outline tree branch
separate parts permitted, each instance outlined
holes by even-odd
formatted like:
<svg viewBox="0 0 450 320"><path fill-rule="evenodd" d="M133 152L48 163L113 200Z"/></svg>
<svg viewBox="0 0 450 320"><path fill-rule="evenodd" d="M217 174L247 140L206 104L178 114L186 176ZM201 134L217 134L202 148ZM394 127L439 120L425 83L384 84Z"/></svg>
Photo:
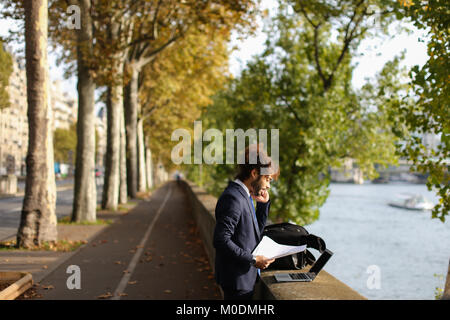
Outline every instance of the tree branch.
<svg viewBox="0 0 450 320"><path fill-rule="evenodd" d="M322 69L321 66L319 56L319 55L318 34L320 25L320 22L314 29L314 58L319 76L321 79L323 83L324 88L325 92L329 87L328 80L324 74Z"/></svg>
<svg viewBox="0 0 450 320"><path fill-rule="evenodd" d="M304 123L293 108L290 103L283 94L281 97L281 98L295 118L300 125L303 125Z"/></svg>

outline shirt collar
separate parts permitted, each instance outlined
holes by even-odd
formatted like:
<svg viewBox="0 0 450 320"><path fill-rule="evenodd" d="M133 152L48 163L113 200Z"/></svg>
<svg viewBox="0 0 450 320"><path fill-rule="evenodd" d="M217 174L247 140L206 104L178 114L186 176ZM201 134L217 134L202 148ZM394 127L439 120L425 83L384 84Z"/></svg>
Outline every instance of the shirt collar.
<svg viewBox="0 0 450 320"><path fill-rule="evenodd" d="M247 193L248 197L250 197L250 193L248 188L247 187L241 180L237 179L235 179L234 182L240 185L245 191Z"/></svg>

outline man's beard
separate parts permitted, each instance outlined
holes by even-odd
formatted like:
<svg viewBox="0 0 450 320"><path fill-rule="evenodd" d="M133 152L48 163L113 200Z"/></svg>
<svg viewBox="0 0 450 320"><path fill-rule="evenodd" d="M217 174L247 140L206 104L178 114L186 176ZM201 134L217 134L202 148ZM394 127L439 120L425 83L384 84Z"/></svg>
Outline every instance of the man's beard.
<svg viewBox="0 0 450 320"><path fill-rule="evenodd" d="M254 180L251 184L253 191L253 195L255 196L259 196L262 189L262 177L261 175L257 178L259 179Z"/></svg>

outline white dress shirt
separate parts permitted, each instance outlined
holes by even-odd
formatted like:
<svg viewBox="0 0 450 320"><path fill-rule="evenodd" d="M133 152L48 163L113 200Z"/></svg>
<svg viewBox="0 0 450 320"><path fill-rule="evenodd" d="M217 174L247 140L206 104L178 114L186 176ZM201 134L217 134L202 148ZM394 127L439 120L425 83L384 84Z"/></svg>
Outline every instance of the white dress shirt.
<svg viewBox="0 0 450 320"><path fill-rule="evenodd" d="M248 188L241 180L237 179L235 179L234 182L238 184L244 189L248 196L249 197L250 197L250 193Z"/></svg>

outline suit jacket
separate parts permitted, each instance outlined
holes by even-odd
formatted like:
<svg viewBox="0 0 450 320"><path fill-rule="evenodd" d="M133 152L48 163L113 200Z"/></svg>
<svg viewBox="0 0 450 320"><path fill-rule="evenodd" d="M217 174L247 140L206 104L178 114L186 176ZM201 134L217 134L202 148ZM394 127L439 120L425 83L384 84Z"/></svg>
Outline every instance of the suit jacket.
<svg viewBox="0 0 450 320"><path fill-rule="evenodd" d="M256 209L257 222L255 222L252 205L248 196L244 189L237 183L230 181L227 187L219 198L215 209L216 223L214 234L213 244L216 249L215 272L215 276L217 283L228 290L245 291L252 291L256 282L257 270L251 263L253 258L251 253L260 241L262 232L268 216L270 205L270 200L266 203L257 202Z"/></svg>

